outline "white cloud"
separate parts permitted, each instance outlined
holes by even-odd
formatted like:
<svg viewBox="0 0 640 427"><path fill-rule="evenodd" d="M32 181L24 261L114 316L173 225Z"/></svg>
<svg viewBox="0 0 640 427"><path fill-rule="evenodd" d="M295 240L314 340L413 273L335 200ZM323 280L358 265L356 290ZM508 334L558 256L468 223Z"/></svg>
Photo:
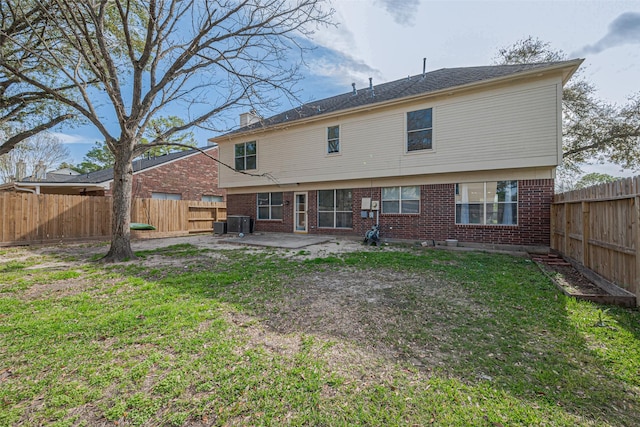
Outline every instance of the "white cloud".
<svg viewBox="0 0 640 427"><path fill-rule="evenodd" d="M379 70L370 65L366 60L367 46L363 46L354 35L352 28L355 27L356 31L361 32L363 22L359 20L348 22L347 16L352 16L354 4L344 3L338 3L334 18L337 26L324 29L314 34L312 42L318 46L311 57L307 60L312 74L319 76L332 78L340 85L345 85L345 90L350 89L351 82L355 82L359 87L371 77L379 78L381 74Z"/></svg>
<svg viewBox="0 0 640 427"><path fill-rule="evenodd" d="M57 132L52 132L51 135L59 139L62 143L67 144L93 144L96 139L92 137L88 137L84 135L63 133Z"/></svg>
<svg viewBox="0 0 640 427"><path fill-rule="evenodd" d="M345 91L350 90L350 85L355 82L358 87L362 87L363 82L368 82L368 78L371 77L378 79L381 75L380 71L370 66L360 59L355 58L343 53L336 51L327 50L325 54L317 57L309 61L310 66L314 74L324 77L330 77L336 80L336 83L345 85Z"/></svg>
<svg viewBox="0 0 640 427"><path fill-rule="evenodd" d="M387 41L391 39L400 40L410 33L419 10L420 0L368 0L364 1L353 0L334 2L335 12L333 19L337 26L322 29L314 35L313 42L320 47L308 62L312 73L319 76L332 78L341 85L350 85L354 81L358 88L367 85L369 77L374 77L374 84L390 78L379 67L381 61L393 54L386 43L380 43L380 38ZM394 49L404 51L410 47L398 44Z"/></svg>
<svg viewBox="0 0 640 427"><path fill-rule="evenodd" d="M398 38L396 31L408 31L409 22L416 14L420 0L369 0L363 1L353 0L351 1L339 1L333 4L335 8L334 21L337 26L325 28L315 34L312 41L319 47L308 61L314 75L330 78L347 90L351 90L351 83L355 82L358 88L368 86L370 77L374 78L374 84L379 84L389 78L379 67L380 62L385 60L390 52L386 52L386 46L379 44L378 37ZM401 50L407 49L403 46L396 46Z"/></svg>
<svg viewBox="0 0 640 427"><path fill-rule="evenodd" d="M337 26L330 26L316 32L313 36L313 43L321 46L327 48L341 52L347 52L357 50L357 43L354 34L347 24L347 20L343 12L339 7L335 11L334 19ZM342 4L338 4L337 6L342 6Z"/></svg>

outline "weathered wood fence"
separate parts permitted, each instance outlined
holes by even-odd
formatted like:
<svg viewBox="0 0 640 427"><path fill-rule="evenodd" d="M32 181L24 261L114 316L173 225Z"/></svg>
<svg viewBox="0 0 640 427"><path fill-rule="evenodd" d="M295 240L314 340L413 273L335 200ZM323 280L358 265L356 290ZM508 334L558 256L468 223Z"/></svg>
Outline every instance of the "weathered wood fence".
<svg viewBox="0 0 640 427"><path fill-rule="evenodd" d="M59 195L39 195L28 193L18 193L6 192L0 194L0 245L13 245L96 239L108 239L111 233L112 197L102 197ZM226 220L226 202L205 202L182 200L134 199L132 208L131 221L150 224L156 227L156 230L142 231L132 231L132 237L137 238L165 237L213 231L213 222Z"/></svg>
<svg viewBox="0 0 640 427"><path fill-rule="evenodd" d="M574 260L620 287L636 295L636 301L640 301L640 176L555 195L551 215L551 248Z"/></svg>

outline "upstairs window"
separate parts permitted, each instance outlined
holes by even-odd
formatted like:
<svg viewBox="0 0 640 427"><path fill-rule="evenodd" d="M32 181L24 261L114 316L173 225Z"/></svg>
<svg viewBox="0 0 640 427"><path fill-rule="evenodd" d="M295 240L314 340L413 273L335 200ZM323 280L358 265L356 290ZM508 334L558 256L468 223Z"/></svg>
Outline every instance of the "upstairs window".
<svg viewBox="0 0 640 427"><path fill-rule="evenodd" d="M518 189L517 181L506 181L471 183L456 184L456 224L507 225L517 225Z"/></svg>
<svg viewBox="0 0 640 427"><path fill-rule="evenodd" d="M257 152L256 141L235 144L235 169L240 171L245 170L251 170L257 168Z"/></svg>
<svg viewBox="0 0 640 427"><path fill-rule="evenodd" d="M339 131L339 126L333 126L327 128L327 154L334 154L340 152Z"/></svg>
<svg viewBox="0 0 640 427"><path fill-rule="evenodd" d="M272 193L257 193L257 199L258 213L257 218L260 220L283 220L283 192L274 192Z"/></svg>
<svg viewBox="0 0 640 427"><path fill-rule="evenodd" d="M422 150L428 150L432 149L432 108L428 108L407 113L407 152Z"/></svg>
<svg viewBox="0 0 640 427"><path fill-rule="evenodd" d="M418 214L420 211L420 186L408 186L406 187L390 187L382 188L382 213L389 214Z"/></svg>

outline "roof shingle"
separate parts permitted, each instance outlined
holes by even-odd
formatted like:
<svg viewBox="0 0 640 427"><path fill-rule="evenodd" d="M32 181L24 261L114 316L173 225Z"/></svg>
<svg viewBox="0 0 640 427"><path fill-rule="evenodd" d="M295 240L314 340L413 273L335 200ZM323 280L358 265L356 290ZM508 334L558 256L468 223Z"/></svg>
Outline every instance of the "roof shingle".
<svg viewBox="0 0 640 427"><path fill-rule="evenodd" d="M369 87L357 90L356 95L352 91L320 100L307 103L297 108L291 109L255 123L240 128L226 134L229 135L264 128L280 124L339 111L401 98L438 91L507 76L536 69L565 65L575 62L571 60L545 63L469 67L455 68L445 68L373 86L373 91Z"/></svg>
<svg viewBox="0 0 640 427"><path fill-rule="evenodd" d="M48 174L44 180L26 179L23 182L61 183L98 184L113 179L113 168L109 168L89 173L74 176L53 174ZM199 150L192 150L180 151L146 159L138 159L133 161L133 170L136 172L156 166L193 154L199 153ZM213 148L212 145L200 148L202 150L207 150Z"/></svg>

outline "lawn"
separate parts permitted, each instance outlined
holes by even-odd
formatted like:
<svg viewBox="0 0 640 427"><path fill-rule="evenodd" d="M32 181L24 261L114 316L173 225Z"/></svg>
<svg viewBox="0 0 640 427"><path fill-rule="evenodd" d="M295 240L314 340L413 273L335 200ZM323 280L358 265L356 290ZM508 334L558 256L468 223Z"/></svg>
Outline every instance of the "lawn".
<svg viewBox="0 0 640 427"><path fill-rule="evenodd" d="M0 249L0 426L11 425L144 425L148 426L317 425L558 426L640 426L640 311L580 302L562 295L529 259L509 255L450 251L408 246L390 246L312 256L309 251L287 251L268 249L212 249L183 244L136 253L141 259L117 265L103 265L92 261L103 248L72 246L59 250Z"/></svg>

